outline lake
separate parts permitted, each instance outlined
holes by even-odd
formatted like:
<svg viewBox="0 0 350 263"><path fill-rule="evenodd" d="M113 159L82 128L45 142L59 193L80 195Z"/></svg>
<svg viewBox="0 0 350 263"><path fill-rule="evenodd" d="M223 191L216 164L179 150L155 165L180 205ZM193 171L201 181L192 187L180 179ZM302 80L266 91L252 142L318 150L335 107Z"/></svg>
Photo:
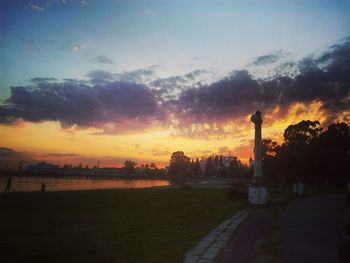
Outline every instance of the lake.
<svg viewBox="0 0 350 263"><path fill-rule="evenodd" d="M82 190L105 189L121 188L125 189L130 188L146 188L160 186L168 186L172 184L167 180L127 179L80 179L60 178L56 178L46 177L12 176L12 182L11 191L16 192L28 192L39 191L43 182L46 186L46 191L59 191ZM0 192L4 191L6 185L6 181L7 177L0 177Z"/></svg>

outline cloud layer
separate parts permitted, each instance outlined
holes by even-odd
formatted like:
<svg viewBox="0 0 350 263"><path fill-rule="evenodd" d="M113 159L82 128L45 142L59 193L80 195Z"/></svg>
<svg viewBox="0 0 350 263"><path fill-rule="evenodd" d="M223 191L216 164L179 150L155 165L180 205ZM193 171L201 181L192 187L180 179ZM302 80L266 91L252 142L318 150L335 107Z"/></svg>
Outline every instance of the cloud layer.
<svg viewBox="0 0 350 263"><path fill-rule="evenodd" d="M27 158L29 155L27 153L16 151L10 148L0 146L0 159L5 160L12 159L16 159Z"/></svg>
<svg viewBox="0 0 350 263"><path fill-rule="evenodd" d="M99 63L106 64L111 64L111 65L115 64L113 60L110 59L105 56L96 56L98 57L94 57L92 60Z"/></svg>
<svg viewBox="0 0 350 263"><path fill-rule="evenodd" d="M59 121L63 127L70 127L74 125L81 127L90 127L101 128L105 130L112 129L116 131L122 131L134 128L140 124L141 128L162 117L158 104L151 90L146 85L124 82L112 82L102 85L88 85L77 82L71 82L67 82L56 83L40 82L33 86L21 86L11 87L11 96L6 100L6 105L0 107L0 121L3 123L12 123L20 118L26 121L34 122L51 121Z"/></svg>
<svg viewBox="0 0 350 263"><path fill-rule="evenodd" d="M297 63L300 72L295 78L284 75L278 75L273 78L267 79L257 79L246 70L236 71L231 76L210 85L197 88L193 88L182 92L179 98L176 102L178 113L181 117L191 123L195 122L216 121L238 118L254 112L257 108L266 113L270 112L277 107L279 108L279 117L287 112L288 108L293 104L297 102L306 103L310 103L314 101L322 101L322 109L328 114L328 122L336 118L337 114L350 108L350 42L347 41L342 44L331 47L331 49L317 57L309 57L302 60ZM258 57L258 61L269 59L271 57Z"/></svg>
<svg viewBox="0 0 350 263"><path fill-rule="evenodd" d="M59 81L53 78L32 78L32 85L11 87L11 95L0 108L0 123L11 124L21 119L28 122L59 121L63 127L70 127L74 125L84 128L91 127L100 129L104 132L118 132L145 129L155 124L170 125L180 130L191 125L195 125L194 130L203 128L202 123L214 123L219 132L224 132L219 126L221 124L244 118L258 108L266 114L271 114L274 110L275 118L284 117L291 105L297 102L307 104L316 101L321 102L322 109L327 115L327 122L333 121L341 113L350 109L350 38L342 42L331 47L324 53L307 57L300 61L284 63L276 68L276 75L268 78L259 78L246 70L235 71L225 78L207 85L197 81L196 77L212 73L203 71L199 71L183 76L154 80L155 74L152 68L144 69L117 74L101 70L96 70L89 73L87 81L75 80L69 80ZM259 57L253 62L258 66L264 67L267 63L276 63L282 52ZM281 66L289 69L292 64L296 75L282 74ZM100 63L110 63L106 57L97 57ZM196 81L189 85L191 79Z"/></svg>

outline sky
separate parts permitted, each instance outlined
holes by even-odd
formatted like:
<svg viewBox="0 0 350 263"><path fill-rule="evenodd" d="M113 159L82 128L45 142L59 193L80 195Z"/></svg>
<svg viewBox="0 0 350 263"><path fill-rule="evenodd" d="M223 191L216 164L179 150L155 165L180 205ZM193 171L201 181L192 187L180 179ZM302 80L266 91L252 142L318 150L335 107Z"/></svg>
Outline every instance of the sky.
<svg viewBox="0 0 350 263"><path fill-rule="evenodd" d="M238 156L245 163L253 154L254 125L250 121L250 115L261 109L263 117L263 137L281 141L285 127L305 119L319 120L324 127L333 122L350 122L350 1L292 0L216 1L76 0L0 0L0 170L10 161L14 166L22 159L28 162L46 161L62 165L83 163L91 166L100 161L102 166L121 166L125 160L134 160L139 164L153 162L162 167L168 164L172 152L180 150L193 159L217 154Z"/></svg>

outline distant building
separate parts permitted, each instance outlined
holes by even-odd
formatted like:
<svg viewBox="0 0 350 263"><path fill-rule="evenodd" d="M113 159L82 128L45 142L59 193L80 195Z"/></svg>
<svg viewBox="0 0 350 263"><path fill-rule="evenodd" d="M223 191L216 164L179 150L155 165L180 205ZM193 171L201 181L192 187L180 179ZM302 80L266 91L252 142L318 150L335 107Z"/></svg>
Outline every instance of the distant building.
<svg viewBox="0 0 350 263"><path fill-rule="evenodd" d="M243 165L239 159L235 156L231 156L232 155L228 156L222 156L223 160L223 163L225 168L229 168L232 162L233 161L237 162L237 164L239 168L243 167ZM202 174L206 173L205 172L205 170L207 159L207 158L202 158L199 162L201 173ZM213 156L212 159L214 159Z"/></svg>
<svg viewBox="0 0 350 263"><path fill-rule="evenodd" d="M238 163L237 161L237 157L233 156L228 156L230 157L223 157L223 161L225 168L231 167L230 166L233 160L234 161Z"/></svg>
<svg viewBox="0 0 350 263"><path fill-rule="evenodd" d="M205 168L207 160L208 159L203 158L200 160L199 161L200 170L201 174L204 174L205 172Z"/></svg>
<svg viewBox="0 0 350 263"><path fill-rule="evenodd" d="M38 162L40 163L29 165L25 168L26 172L35 173L57 173L59 169L59 166L57 165L51 164L44 162Z"/></svg>
<svg viewBox="0 0 350 263"><path fill-rule="evenodd" d="M87 166L83 166L80 162L78 166L66 165L62 166L51 164L44 162L40 162L35 164L29 165L26 167L25 172L30 174L45 175L51 175L74 176L119 176L125 174L125 168L107 167L99 168L98 166L94 166L92 169Z"/></svg>

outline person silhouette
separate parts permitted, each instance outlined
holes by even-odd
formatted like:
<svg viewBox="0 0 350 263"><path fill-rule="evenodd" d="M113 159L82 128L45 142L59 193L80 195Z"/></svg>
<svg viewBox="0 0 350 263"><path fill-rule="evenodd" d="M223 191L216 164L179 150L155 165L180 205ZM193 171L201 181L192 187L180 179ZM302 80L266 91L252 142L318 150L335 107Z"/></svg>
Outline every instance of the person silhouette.
<svg viewBox="0 0 350 263"><path fill-rule="evenodd" d="M12 177L10 176L9 176L6 182L6 187L4 192L10 192L11 190L12 181Z"/></svg>
<svg viewBox="0 0 350 263"><path fill-rule="evenodd" d="M41 192L45 192L46 191L46 187L45 183L42 183L41 186Z"/></svg>

